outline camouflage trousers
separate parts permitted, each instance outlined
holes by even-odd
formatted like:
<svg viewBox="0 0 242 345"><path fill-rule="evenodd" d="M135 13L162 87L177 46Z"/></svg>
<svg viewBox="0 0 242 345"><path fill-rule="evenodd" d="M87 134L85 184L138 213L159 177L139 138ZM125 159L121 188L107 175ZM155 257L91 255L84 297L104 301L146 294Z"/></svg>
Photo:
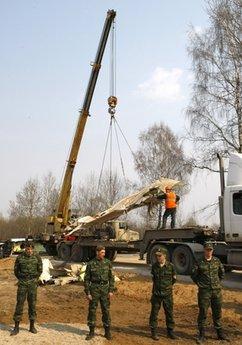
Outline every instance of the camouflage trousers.
<svg viewBox="0 0 242 345"><path fill-rule="evenodd" d="M36 310L37 290L37 284L36 280L24 281L19 280L18 284L17 297L17 301L15 310L14 317L13 316L14 321L21 321L23 313L23 309L26 298L27 298L28 304L28 310L29 320L34 321L35 321L36 317Z"/></svg>
<svg viewBox="0 0 242 345"><path fill-rule="evenodd" d="M222 294L221 289L199 289L198 294L198 302L199 312L197 321L198 323L198 328L200 329L204 328L206 321L208 309L211 304L213 322L216 329L220 329L222 327L221 323L222 309Z"/></svg>
<svg viewBox="0 0 242 345"><path fill-rule="evenodd" d="M164 309L166 321L166 326L168 330L173 330L174 326L173 311L173 297L172 292L163 296L158 296L154 294L152 295L151 300L151 311L150 315L149 324L151 329L156 329L158 325L158 314L160 310L162 303Z"/></svg>
<svg viewBox="0 0 242 345"><path fill-rule="evenodd" d="M96 321L96 311L99 301L100 303L102 314L102 318L103 326L106 327L110 327L111 322L110 313L110 305L109 290L108 286L102 286L98 285L94 287L91 287L91 291L90 291L92 298L92 299L89 303L89 307L88 314L87 323L89 327L95 327Z"/></svg>

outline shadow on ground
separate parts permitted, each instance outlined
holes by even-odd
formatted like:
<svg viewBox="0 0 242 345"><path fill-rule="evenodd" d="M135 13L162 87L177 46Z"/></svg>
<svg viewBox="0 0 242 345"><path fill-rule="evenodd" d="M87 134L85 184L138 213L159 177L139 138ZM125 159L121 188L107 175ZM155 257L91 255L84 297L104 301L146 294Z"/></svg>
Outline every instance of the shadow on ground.
<svg viewBox="0 0 242 345"><path fill-rule="evenodd" d="M68 332L73 334L82 335L87 335L88 333L88 331L83 329L71 326L67 324L53 323L48 323L44 324L40 324L40 326L44 328L49 329L60 332Z"/></svg>

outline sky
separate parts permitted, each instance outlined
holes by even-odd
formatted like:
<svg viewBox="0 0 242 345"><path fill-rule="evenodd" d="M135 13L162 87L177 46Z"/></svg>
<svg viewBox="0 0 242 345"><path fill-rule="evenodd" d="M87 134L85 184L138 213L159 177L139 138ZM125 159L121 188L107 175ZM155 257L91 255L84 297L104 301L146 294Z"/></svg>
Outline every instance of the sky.
<svg viewBox="0 0 242 345"><path fill-rule="evenodd" d="M198 0L152 0L148 1L142 0L73 0L69 1L59 0L21 0L0 1L0 96L0 155L1 159L0 180L1 187L0 212L7 216L9 201L14 199L15 195L29 177L41 177L51 170L60 182L82 102L91 69L90 63L94 58L107 10L114 8L117 12L116 26L117 46L117 94L118 100L117 119L133 150L137 150L139 133L155 123L162 121L171 127L174 132L180 135L184 132L185 117L184 113L189 101L192 81L191 63L186 50L188 39L187 34L191 24L199 31L203 30L208 24L204 0ZM107 46L95 92L75 172L74 179L75 184L83 180L91 170L99 173L109 122L107 99L109 95L109 74L110 48ZM186 215L214 201L219 190L218 179L210 176L202 177L197 175L192 177L192 189L181 206ZM131 155L127 146L122 143L126 175L132 179L136 178ZM119 172L120 166L116 157L114 168Z"/></svg>

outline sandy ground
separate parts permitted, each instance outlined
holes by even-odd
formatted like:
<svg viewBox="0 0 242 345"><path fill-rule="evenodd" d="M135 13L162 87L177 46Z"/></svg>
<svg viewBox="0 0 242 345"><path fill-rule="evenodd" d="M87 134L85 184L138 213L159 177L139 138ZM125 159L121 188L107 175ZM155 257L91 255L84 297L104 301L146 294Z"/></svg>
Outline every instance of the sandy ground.
<svg viewBox="0 0 242 345"><path fill-rule="evenodd" d="M38 296L38 326L39 333L35 335L28 333L27 309L25 313L20 334L13 338L9 336L9 330L12 325L12 317L15 305L16 291L16 281L12 271L14 258L0 260L0 344L14 344L18 345L29 344L52 344L56 345L63 344L76 344L88 343L84 340L87 330L86 324L87 306L82 285L78 283L61 286L48 285L39 287ZM100 312L98 312L97 332L98 336L90 344L106 344L111 343L117 345L155 344L150 337L148 322L150 307L150 301L151 283L149 277L144 277L131 273L116 272L121 279L117 286L117 290L111 304L113 339L110 343L102 337L103 331L101 321ZM160 343L167 345L171 343L182 344L195 344L196 331L197 306L196 299L197 289L194 285L177 283L174 289L174 301L175 307L174 312L176 324L176 333L180 339L176 341L167 340L166 336L163 311L160 312L159 323ZM230 336L232 343L237 345L242 344L242 292L233 290L225 289L224 294L223 322L226 333ZM209 313L207 331L207 344L218 344L212 325L211 317Z"/></svg>
<svg viewBox="0 0 242 345"><path fill-rule="evenodd" d="M5 344L14 345L18 344L53 345L80 344L87 344L87 341L85 341L86 334L88 333L88 329L86 325L76 324L50 323L45 323L37 325L38 334L36 335L29 333L28 329L28 325L23 324L18 335L14 337L9 337L9 332L10 328L5 325L0 325L0 338L1 344ZM105 339L102 335L101 331L97 329L96 333L96 337L88 343L93 344L99 344L101 345L105 343Z"/></svg>

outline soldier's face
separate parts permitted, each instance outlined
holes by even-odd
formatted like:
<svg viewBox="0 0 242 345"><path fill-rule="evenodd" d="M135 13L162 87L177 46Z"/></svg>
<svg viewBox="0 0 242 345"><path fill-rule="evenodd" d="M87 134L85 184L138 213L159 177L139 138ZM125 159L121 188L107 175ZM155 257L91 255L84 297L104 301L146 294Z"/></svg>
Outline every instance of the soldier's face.
<svg viewBox="0 0 242 345"><path fill-rule="evenodd" d="M100 260L104 259L105 255L105 250L102 250L98 252L97 251L97 255L98 259L102 259Z"/></svg>
<svg viewBox="0 0 242 345"><path fill-rule="evenodd" d="M25 251L27 255L32 255L33 253L33 248L32 247L29 247L25 248Z"/></svg>
<svg viewBox="0 0 242 345"><path fill-rule="evenodd" d="M157 259L158 263L162 264L163 263L165 262L166 258L167 257L163 254L159 255L157 255Z"/></svg>
<svg viewBox="0 0 242 345"><path fill-rule="evenodd" d="M210 259L211 258L213 254L213 250L208 248L205 248L204 253L206 259Z"/></svg>

